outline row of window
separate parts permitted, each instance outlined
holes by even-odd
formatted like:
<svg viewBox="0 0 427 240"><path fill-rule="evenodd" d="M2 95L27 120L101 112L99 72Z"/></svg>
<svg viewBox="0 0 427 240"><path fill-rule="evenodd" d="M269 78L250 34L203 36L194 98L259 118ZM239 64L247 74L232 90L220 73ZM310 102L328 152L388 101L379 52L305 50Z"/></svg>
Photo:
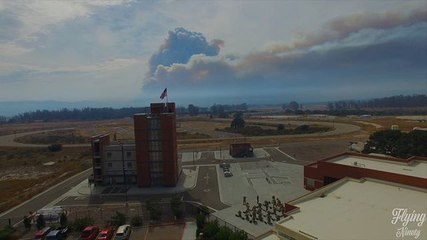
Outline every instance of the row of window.
<svg viewBox="0 0 427 240"><path fill-rule="evenodd" d="M132 162L127 162L126 164L127 168L132 168L133 165ZM108 168L112 168L113 166L112 162L108 162L107 164Z"/></svg>
<svg viewBox="0 0 427 240"><path fill-rule="evenodd" d="M132 152L128 151L126 153L126 157L129 158L133 157L132 156ZM111 158L112 156L112 152L107 152L107 158Z"/></svg>

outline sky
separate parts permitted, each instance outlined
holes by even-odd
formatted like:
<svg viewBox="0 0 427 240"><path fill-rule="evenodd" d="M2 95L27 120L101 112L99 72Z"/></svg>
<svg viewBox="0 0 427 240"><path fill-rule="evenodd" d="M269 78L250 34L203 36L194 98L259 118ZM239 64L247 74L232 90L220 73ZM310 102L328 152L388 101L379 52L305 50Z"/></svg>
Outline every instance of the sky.
<svg viewBox="0 0 427 240"><path fill-rule="evenodd" d="M345 99L364 99L403 94L425 94L427 90L427 2L411 0L353 0L349 1L331 0L252 0L244 1L234 0L210 1L162 0L158 1L96 0L43 1L35 0L0 0L0 102L39 101L114 103L118 104L139 103L143 106L150 102L158 101L163 89L167 87L169 100L184 105L191 103L208 106L215 103L248 103L253 104L284 103L294 100L301 102L331 101Z"/></svg>

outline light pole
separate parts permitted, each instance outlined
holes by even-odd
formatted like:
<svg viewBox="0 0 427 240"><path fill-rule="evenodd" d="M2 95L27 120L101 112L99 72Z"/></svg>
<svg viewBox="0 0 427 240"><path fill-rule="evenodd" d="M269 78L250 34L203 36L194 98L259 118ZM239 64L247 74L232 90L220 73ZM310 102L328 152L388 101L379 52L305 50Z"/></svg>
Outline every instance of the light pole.
<svg viewBox="0 0 427 240"><path fill-rule="evenodd" d="M125 202L126 206L128 205L128 201L127 190L128 190L127 186L126 171L125 166L124 151L123 144L120 142L119 142L121 147L122 163L123 174L123 178L125 186Z"/></svg>
<svg viewBox="0 0 427 240"><path fill-rule="evenodd" d="M194 157L195 153L193 150L192 154L193 158L193 166L195 166L195 155Z"/></svg>

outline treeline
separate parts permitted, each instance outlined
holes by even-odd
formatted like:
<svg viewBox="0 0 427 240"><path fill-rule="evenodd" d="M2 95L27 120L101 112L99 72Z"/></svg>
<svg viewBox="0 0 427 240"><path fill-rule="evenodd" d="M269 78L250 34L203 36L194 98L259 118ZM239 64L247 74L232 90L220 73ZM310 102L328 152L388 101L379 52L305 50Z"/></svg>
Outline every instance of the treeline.
<svg viewBox="0 0 427 240"><path fill-rule="evenodd" d="M382 130L384 131L379 131L372 134L364 148L363 153L377 153L390 155L395 157L406 158L414 156L418 156L427 157L427 131L423 131L417 130L407 133L396 130Z"/></svg>
<svg viewBox="0 0 427 240"><path fill-rule="evenodd" d="M40 110L22 113L9 118L0 116L0 123L21 123L41 121L43 122L62 121L76 121L99 120L116 119L130 117L137 113L149 113L149 107L140 107L138 108L132 107L131 107L117 109L111 108L95 108L69 109L65 108L60 110ZM187 114L194 116L201 114L208 114L220 117L228 117L230 113L238 111L247 111L248 107L246 103L233 105L219 105L215 104L208 108L206 107L199 107L192 104L188 105L188 107L177 107L176 112L179 114Z"/></svg>
<svg viewBox="0 0 427 240"><path fill-rule="evenodd" d="M387 108L398 108L427 107L427 95L399 95L398 96L394 96L381 98L377 98L368 100L354 100L340 101L332 102L328 103L328 110L345 110L364 109Z"/></svg>
<svg viewBox="0 0 427 240"><path fill-rule="evenodd" d="M65 121L98 120L115 119L128 117L132 116L137 113L145 113L147 110L147 108L138 108L129 107L125 108L116 109L110 108L92 108L74 109L70 110L65 108L60 110L55 110L51 111L45 110L39 110L32 112L27 112L10 117L12 118L0 117L0 122L7 123L18 123L29 122L42 121L46 122L55 121Z"/></svg>

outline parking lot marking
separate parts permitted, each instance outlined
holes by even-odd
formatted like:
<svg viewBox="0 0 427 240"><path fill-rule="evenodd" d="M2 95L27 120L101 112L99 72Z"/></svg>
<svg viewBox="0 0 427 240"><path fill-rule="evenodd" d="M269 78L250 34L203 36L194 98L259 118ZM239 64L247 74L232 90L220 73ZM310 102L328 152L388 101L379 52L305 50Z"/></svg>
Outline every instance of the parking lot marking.
<svg viewBox="0 0 427 240"><path fill-rule="evenodd" d="M295 159L295 158L291 156L279 149L279 147L275 147L276 150L290 158L296 161L298 159Z"/></svg>

